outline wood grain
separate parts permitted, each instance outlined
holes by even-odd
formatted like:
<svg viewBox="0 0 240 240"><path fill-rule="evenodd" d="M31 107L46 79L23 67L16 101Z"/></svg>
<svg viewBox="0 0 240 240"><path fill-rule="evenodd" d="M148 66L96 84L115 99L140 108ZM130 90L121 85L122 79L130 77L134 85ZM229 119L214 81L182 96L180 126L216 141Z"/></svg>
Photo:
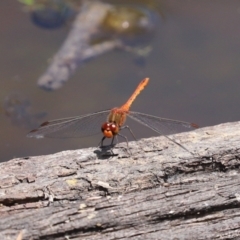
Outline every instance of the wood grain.
<svg viewBox="0 0 240 240"><path fill-rule="evenodd" d="M195 131L170 136L194 153L193 155L163 137L151 138L129 143L129 149L126 149L126 144L122 143L113 149L114 155L92 148L61 152L50 155L15 159L0 164L0 239L16 239L21 231L22 239L191 239L227 239L240 238L240 180L239 176L240 152L240 122L235 122L199 129Z"/></svg>

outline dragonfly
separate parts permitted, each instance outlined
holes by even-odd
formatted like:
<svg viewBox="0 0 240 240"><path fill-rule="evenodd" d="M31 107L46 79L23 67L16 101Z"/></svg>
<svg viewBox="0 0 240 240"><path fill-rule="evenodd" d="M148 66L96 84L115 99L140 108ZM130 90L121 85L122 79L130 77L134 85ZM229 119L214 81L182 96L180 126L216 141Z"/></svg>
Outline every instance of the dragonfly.
<svg viewBox="0 0 240 240"><path fill-rule="evenodd" d="M170 134L191 130L198 128L198 124L164 118L159 117L143 113L131 111L129 109L136 98L149 82L149 78L144 78L139 84L129 99L120 107L116 107L111 109L78 116L66 118L43 122L37 129L34 129L27 134L27 137L42 138L46 137L49 138L63 138L84 137L96 134L102 131L103 136L99 145L101 147L103 147L103 143L106 138L112 139L111 144L113 146L114 141L117 136L124 137L128 145L127 137L120 134L122 129L127 128L135 139L136 139L130 127L126 125L124 125L127 117L151 129L157 133L164 136L171 141L180 147L189 152L184 146L168 136Z"/></svg>

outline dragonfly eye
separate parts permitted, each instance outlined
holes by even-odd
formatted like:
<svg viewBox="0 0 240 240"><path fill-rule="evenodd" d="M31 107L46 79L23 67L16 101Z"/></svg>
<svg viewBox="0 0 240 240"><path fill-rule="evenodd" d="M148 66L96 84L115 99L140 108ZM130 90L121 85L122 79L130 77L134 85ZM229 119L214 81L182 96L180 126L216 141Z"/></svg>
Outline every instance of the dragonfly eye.
<svg viewBox="0 0 240 240"><path fill-rule="evenodd" d="M113 136L117 135L119 131L119 127L114 123L109 123L107 122L103 124L101 128L104 136L108 138L112 138Z"/></svg>

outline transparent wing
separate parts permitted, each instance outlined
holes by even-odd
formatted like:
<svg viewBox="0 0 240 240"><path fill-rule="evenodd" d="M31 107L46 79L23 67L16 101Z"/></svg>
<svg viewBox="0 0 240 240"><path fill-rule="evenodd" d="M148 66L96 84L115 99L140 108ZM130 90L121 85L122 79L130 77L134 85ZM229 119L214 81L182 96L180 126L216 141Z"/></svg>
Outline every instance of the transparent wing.
<svg viewBox="0 0 240 240"><path fill-rule="evenodd" d="M131 110L128 114L129 118L130 118L149 128L158 133L161 135L167 135L176 133L181 132L193 130L193 129L198 128L197 124L180 121L163 118L158 117L150 115L137 112L132 112Z"/></svg>
<svg viewBox="0 0 240 240"><path fill-rule="evenodd" d="M107 121L107 117L110 111L111 110L107 110L94 113L93 113L80 116L61 119L54 120L45 122L40 125L39 128L35 129L28 133L27 137L44 138L42 137L55 138L65 138L84 137L93 135L101 132L101 125L105 122Z"/></svg>

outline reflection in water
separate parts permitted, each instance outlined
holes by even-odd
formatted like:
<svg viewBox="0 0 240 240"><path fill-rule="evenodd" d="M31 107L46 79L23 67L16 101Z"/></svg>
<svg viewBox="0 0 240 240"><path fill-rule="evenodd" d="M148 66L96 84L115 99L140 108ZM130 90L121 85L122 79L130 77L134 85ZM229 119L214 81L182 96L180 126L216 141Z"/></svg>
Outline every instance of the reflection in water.
<svg viewBox="0 0 240 240"><path fill-rule="evenodd" d="M65 23L68 16L68 15L67 11L63 12L60 12L50 8L44 8L46 9L42 9L34 10L31 14L31 19L35 25L39 26L39 27L52 29L61 27Z"/></svg>
<svg viewBox="0 0 240 240"><path fill-rule="evenodd" d="M43 113L31 114L30 111L31 105L29 100L25 97L19 93L10 93L7 97L5 97L3 105L5 115L11 119L12 124L16 125L20 127L23 127L27 129L34 127L39 124L42 118L46 117L46 113L42 112Z"/></svg>
<svg viewBox="0 0 240 240"><path fill-rule="evenodd" d="M73 16L75 11L74 10L73 5L70 1L60 0L37 0L35 1L21 0L21 4L22 2L26 7L26 8L30 13L32 22L39 27L44 28L53 29L58 28L64 25L64 24L69 18Z"/></svg>
<svg viewBox="0 0 240 240"><path fill-rule="evenodd" d="M121 6L115 6L110 9L107 14L104 20L103 25L104 28L113 33L117 33L123 35L128 35L137 36L145 34L151 32L155 27L155 16L154 12L142 7L142 8L135 6L123 6L119 5Z"/></svg>

